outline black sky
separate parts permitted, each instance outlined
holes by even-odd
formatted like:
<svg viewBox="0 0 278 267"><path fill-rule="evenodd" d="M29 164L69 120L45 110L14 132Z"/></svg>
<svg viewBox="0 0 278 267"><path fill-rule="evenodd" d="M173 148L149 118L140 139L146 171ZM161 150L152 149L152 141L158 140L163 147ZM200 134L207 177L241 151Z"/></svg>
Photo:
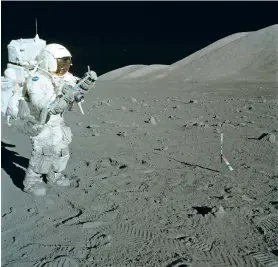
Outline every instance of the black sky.
<svg viewBox="0 0 278 267"><path fill-rule="evenodd" d="M111 70L132 64L171 64L195 52L217 40L237 32L254 31L278 23L278 2L264 2L249 1L245 2L236 1L232 2L199 2L172 2L160 1L150 2L146 1L132 2L125 1L121 2L112 1L94 2L78 1L73 2L67 1L57 2L53 1L47 2L32 1L28 2L22 1L14 2L2 1L1 20L2 24L1 71L5 69L7 61L7 45L12 39L31 38L35 36L35 18L38 18L38 31L40 37L50 43L59 43L67 47L73 55L73 63L72 72L80 76L85 72L88 65L100 75Z"/></svg>

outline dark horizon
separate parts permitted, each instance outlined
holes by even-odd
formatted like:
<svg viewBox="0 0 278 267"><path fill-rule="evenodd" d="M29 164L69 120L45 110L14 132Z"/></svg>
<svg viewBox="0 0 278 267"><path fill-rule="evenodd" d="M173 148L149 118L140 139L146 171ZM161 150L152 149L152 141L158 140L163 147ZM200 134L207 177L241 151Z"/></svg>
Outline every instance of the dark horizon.
<svg viewBox="0 0 278 267"><path fill-rule="evenodd" d="M71 72L80 76L85 72L88 65L100 75L109 71L129 65L138 64L148 65L153 64L171 64L207 46L220 39L235 33L255 31L278 23L277 11L278 6L277 2L131 2L40 2L13 2L3 1L2 6L2 48L1 73L6 68L7 60L7 46L11 40L15 39L35 37L35 18L38 18L38 35L49 44L54 42L64 45L72 53L73 61Z"/></svg>

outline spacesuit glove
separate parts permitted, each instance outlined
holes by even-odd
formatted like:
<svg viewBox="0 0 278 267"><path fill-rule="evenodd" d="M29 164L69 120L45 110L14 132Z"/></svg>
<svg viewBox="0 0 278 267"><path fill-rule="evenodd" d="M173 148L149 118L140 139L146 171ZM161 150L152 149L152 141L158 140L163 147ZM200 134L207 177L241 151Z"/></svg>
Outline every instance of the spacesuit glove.
<svg viewBox="0 0 278 267"><path fill-rule="evenodd" d="M95 83L98 78L97 79L97 75L94 71L90 71L90 73L87 72L85 75L89 75L89 78L83 82L80 86L80 88L83 92L87 92L91 90L91 89L95 87Z"/></svg>
<svg viewBox="0 0 278 267"><path fill-rule="evenodd" d="M32 128L36 131L37 131L41 130L44 126L40 124L34 124Z"/></svg>
<svg viewBox="0 0 278 267"><path fill-rule="evenodd" d="M95 82L98 78L96 72L92 71L91 71L87 74L89 74L89 76L88 80L91 82Z"/></svg>

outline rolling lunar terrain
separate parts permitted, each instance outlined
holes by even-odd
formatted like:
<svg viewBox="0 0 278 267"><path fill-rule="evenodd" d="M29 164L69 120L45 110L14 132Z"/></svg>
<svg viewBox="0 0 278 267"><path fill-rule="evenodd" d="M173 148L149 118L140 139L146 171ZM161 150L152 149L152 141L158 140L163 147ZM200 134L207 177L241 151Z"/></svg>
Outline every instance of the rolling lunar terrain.
<svg viewBox="0 0 278 267"><path fill-rule="evenodd" d="M96 267L113 266L206 267L210 266L235 267L278 267L278 164L277 151L278 125L277 98L278 82L278 24L255 32L239 33L220 40L184 59L171 65L133 65L112 71L99 77L95 89L88 93L83 104L84 116L76 106L64 116L73 133L73 140L70 146L71 158L65 173L72 181L70 188L48 188L47 196L40 198L25 194L21 190L24 172L31 154L31 145L25 121L11 121L11 128L2 120L1 152L2 156L1 176L2 210L2 267ZM220 159L220 140L223 132L223 152L232 169Z"/></svg>

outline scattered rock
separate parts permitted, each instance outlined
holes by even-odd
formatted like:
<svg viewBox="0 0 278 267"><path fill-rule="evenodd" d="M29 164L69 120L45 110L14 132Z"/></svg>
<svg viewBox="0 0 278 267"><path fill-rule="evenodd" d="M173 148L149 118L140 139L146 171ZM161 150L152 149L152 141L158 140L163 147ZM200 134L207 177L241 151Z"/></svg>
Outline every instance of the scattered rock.
<svg viewBox="0 0 278 267"><path fill-rule="evenodd" d="M223 207L221 205L216 213L215 211L215 213L216 217L221 218L225 215L225 211Z"/></svg>
<svg viewBox="0 0 278 267"><path fill-rule="evenodd" d="M149 117L151 118L144 122L149 123L153 125L156 125L157 123L155 118L153 117Z"/></svg>
<svg viewBox="0 0 278 267"><path fill-rule="evenodd" d="M92 132L92 136L100 136L100 135L97 129L93 129Z"/></svg>
<svg viewBox="0 0 278 267"><path fill-rule="evenodd" d="M195 126L195 127L199 126L199 122L190 122L192 123L185 124L184 127L189 128L187 127Z"/></svg>
<svg viewBox="0 0 278 267"><path fill-rule="evenodd" d="M274 143L276 142L276 136L274 134L270 134L269 137L269 142Z"/></svg>
<svg viewBox="0 0 278 267"><path fill-rule="evenodd" d="M138 103L136 99L137 98L130 97L132 98L130 98L133 103Z"/></svg>
<svg viewBox="0 0 278 267"><path fill-rule="evenodd" d="M249 201L253 201L255 200L245 195L242 195L242 199L245 201L251 202Z"/></svg>
<svg viewBox="0 0 278 267"><path fill-rule="evenodd" d="M117 133L117 136L124 137L128 136L127 135L127 133L125 132L121 132Z"/></svg>
<svg viewBox="0 0 278 267"><path fill-rule="evenodd" d="M223 123L220 122L212 124L213 127L221 127L223 125L221 124Z"/></svg>
<svg viewBox="0 0 278 267"><path fill-rule="evenodd" d="M100 101L100 104L103 105L110 106L110 104L106 101Z"/></svg>
<svg viewBox="0 0 278 267"><path fill-rule="evenodd" d="M176 109L180 109L180 107L181 106L177 105L172 108Z"/></svg>
<svg viewBox="0 0 278 267"><path fill-rule="evenodd" d="M36 211L32 208L26 210L28 211L26 212L33 213Z"/></svg>
<svg viewBox="0 0 278 267"><path fill-rule="evenodd" d="M86 128L90 129L91 128L97 128L101 127L95 124L93 124L86 127Z"/></svg>

